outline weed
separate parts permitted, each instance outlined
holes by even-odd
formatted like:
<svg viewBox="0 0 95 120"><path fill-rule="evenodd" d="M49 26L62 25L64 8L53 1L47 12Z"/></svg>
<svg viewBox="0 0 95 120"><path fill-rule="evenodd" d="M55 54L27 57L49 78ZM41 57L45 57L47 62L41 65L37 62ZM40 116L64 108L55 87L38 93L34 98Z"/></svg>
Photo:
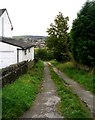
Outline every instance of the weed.
<svg viewBox="0 0 95 120"><path fill-rule="evenodd" d="M54 65L63 72L71 78L79 83L87 90L92 92L92 94L95 88L93 84L93 74L90 72L85 72L87 71L77 69L73 64L74 63L69 62L65 63L59 63L55 61L52 61L53 66Z"/></svg>
<svg viewBox="0 0 95 120"><path fill-rule="evenodd" d="M52 78L56 85L58 94L60 96L61 100L60 104L59 105L59 109L63 116L66 118L75 119L73 118L78 119L84 118L86 120L87 118L91 118L90 112L89 111L85 104L74 94L71 92L73 91L69 90L71 89L66 86L65 85L61 78L59 78L59 76L54 72L52 68L50 69Z"/></svg>
<svg viewBox="0 0 95 120"><path fill-rule="evenodd" d="M12 119L16 118L22 114L28 109L32 106L33 102L35 99L37 92L38 94L38 89L41 83L43 75L43 63L40 61L38 61L33 67L33 68L29 70L26 74L23 75L13 83L8 85L3 88L2 93L3 108L2 109L3 119L6 120L4 119L8 120L6 119L14 120Z"/></svg>

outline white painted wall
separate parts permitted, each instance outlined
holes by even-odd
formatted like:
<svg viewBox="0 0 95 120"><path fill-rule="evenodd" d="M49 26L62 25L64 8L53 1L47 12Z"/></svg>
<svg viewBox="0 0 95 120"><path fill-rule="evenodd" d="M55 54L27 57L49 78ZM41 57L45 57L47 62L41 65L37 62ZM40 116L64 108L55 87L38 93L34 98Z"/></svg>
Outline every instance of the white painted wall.
<svg viewBox="0 0 95 120"><path fill-rule="evenodd" d="M31 48L32 60L34 60L34 47Z"/></svg>
<svg viewBox="0 0 95 120"><path fill-rule="evenodd" d="M0 68L3 68L12 64L18 63L17 62L17 47L11 45L1 42L0 43Z"/></svg>
<svg viewBox="0 0 95 120"><path fill-rule="evenodd" d="M30 53L28 48L26 51L26 56L25 54L25 50L19 50L19 62L26 60L31 61L29 60L34 60L34 47L31 47L30 49Z"/></svg>
<svg viewBox="0 0 95 120"><path fill-rule="evenodd" d="M21 49L22 48L11 45L1 42L0 43L0 69L8 66L12 64L18 63L17 62L17 49ZM25 61L26 60L31 61L29 60L34 60L34 47L30 48L30 53L27 48L27 52L26 50L27 54L25 56L24 50L19 50L19 62Z"/></svg>
<svg viewBox="0 0 95 120"><path fill-rule="evenodd" d="M2 18L0 16L0 36L2 36Z"/></svg>
<svg viewBox="0 0 95 120"><path fill-rule="evenodd" d="M8 17L7 12L5 11L0 18L0 36L4 35L2 36L4 37L12 37L11 24ZM3 30L3 34L2 35L2 30ZM3 25L3 29L2 28Z"/></svg>

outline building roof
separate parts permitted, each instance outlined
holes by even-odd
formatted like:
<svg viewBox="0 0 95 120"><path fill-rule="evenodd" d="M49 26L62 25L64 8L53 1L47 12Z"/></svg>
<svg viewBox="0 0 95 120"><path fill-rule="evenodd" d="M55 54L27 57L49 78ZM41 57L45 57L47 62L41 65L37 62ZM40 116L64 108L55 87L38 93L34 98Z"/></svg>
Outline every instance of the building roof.
<svg viewBox="0 0 95 120"><path fill-rule="evenodd" d="M23 49L27 49L33 47L33 44L31 42L20 39L18 40L12 38L8 38L2 37L1 39L0 37L0 41L1 41L8 44L19 47Z"/></svg>
<svg viewBox="0 0 95 120"><path fill-rule="evenodd" d="M6 11L8 17L11 25L11 30L13 30L13 26L8 13L7 10L8 9L3 8L5 9L0 9L0 18L5 11Z"/></svg>
<svg viewBox="0 0 95 120"><path fill-rule="evenodd" d="M5 9L0 9L0 17L4 12L5 11L7 10Z"/></svg>

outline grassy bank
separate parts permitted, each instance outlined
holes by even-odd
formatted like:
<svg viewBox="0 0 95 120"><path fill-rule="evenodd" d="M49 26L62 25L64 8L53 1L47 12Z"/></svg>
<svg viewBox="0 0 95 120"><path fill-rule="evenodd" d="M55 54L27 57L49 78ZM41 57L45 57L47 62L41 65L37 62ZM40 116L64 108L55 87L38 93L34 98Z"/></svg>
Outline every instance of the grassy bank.
<svg viewBox="0 0 95 120"><path fill-rule="evenodd" d="M74 67L73 63L69 62L65 63L59 63L55 61L52 61L53 66L54 65L63 72L71 78L79 83L87 90L92 92L93 94L95 87L93 85L93 74L91 72L87 72L82 70L80 70Z"/></svg>
<svg viewBox="0 0 95 120"><path fill-rule="evenodd" d="M60 104L59 105L59 109L62 114L65 118L69 118L73 120L74 118L78 120L78 119L83 118L85 120L88 118L91 118L90 113L88 109L84 103L80 101L80 100L77 96L73 94L71 90L67 87L65 86L61 78L59 78L59 76L54 72L52 68L50 68L52 78L56 85L58 94L60 96L61 100Z"/></svg>
<svg viewBox="0 0 95 120"><path fill-rule="evenodd" d="M37 94L42 80L43 72L43 63L40 61L38 61L28 72L20 77L12 84L10 84L4 87L2 91L2 96L3 106L2 110L3 118L4 120L9 118L10 120L14 120L12 119L16 118L26 111L32 105L34 100L35 100L36 94Z"/></svg>

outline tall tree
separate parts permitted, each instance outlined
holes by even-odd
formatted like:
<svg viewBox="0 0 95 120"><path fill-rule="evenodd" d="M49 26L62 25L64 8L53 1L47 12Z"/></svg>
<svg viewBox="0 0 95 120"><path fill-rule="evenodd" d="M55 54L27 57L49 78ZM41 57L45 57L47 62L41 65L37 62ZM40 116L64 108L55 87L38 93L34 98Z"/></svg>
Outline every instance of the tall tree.
<svg viewBox="0 0 95 120"><path fill-rule="evenodd" d="M91 66L95 65L95 1L87 1L80 11L77 15L77 18L74 20L73 25L71 30L72 46L74 47L72 47L74 59L78 62L86 65Z"/></svg>
<svg viewBox="0 0 95 120"><path fill-rule="evenodd" d="M65 61L69 59L68 54L68 32L67 34L68 27L68 23L67 23L69 19L68 17L64 17L62 13L60 11L59 13L54 20L54 24L52 23L50 24L50 28L47 29L48 35L47 42L46 40L47 47L53 51L55 59L59 61Z"/></svg>

